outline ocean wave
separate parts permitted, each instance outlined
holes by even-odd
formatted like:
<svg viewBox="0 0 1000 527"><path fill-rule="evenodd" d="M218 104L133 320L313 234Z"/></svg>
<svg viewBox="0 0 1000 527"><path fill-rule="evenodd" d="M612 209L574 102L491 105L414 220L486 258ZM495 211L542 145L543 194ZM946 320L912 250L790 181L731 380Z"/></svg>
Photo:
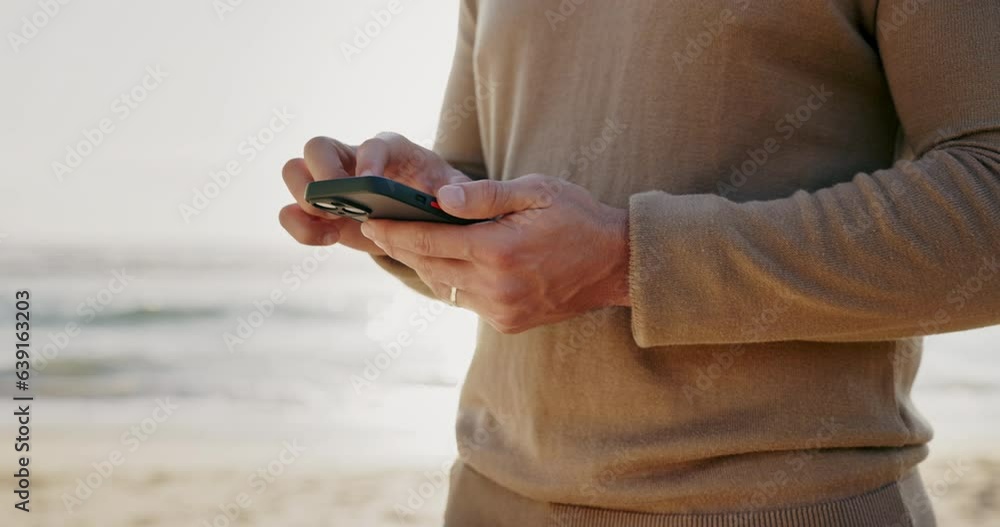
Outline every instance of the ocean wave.
<svg viewBox="0 0 1000 527"><path fill-rule="evenodd" d="M190 322L217 321L245 317L254 310L252 306L230 304L195 306L133 306L116 309L108 308L98 312L83 310L84 316L65 307L52 311L37 310L33 314L33 321L39 326L62 326L69 323L92 326L122 326L164 324L176 324ZM268 318L299 320L328 320L341 317L345 314L308 306L281 305Z"/></svg>

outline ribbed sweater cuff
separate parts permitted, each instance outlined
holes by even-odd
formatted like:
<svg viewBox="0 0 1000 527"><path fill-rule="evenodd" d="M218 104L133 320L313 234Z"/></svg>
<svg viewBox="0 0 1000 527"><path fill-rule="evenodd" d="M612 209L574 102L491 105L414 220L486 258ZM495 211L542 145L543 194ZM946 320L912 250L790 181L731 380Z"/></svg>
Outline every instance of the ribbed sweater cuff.
<svg viewBox="0 0 1000 527"><path fill-rule="evenodd" d="M724 254L717 254L717 244L711 242L712 233L717 232L718 202L714 196L686 195L681 197L655 191L632 195L629 208L629 239L630 245L629 288L632 311L632 333L637 344L644 347L712 341L711 327L728 324L724 298L729 294L726 272L723 268Z"/></svg>

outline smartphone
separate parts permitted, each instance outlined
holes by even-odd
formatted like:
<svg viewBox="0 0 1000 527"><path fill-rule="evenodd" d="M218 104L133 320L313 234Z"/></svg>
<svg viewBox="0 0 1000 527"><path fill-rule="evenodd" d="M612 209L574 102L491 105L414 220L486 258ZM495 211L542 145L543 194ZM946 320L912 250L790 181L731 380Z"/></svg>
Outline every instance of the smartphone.
<svg viewBox="0 0 1000 527"><path fill-rule="evenodd" d="M331 180L315 181L307 186L305 200L318 209L362 222L368 219L387 219L413 221L424 221L464 225L485 221L459 218L442 211L435 197L384 177L374 176L358 176Z"/></svg>

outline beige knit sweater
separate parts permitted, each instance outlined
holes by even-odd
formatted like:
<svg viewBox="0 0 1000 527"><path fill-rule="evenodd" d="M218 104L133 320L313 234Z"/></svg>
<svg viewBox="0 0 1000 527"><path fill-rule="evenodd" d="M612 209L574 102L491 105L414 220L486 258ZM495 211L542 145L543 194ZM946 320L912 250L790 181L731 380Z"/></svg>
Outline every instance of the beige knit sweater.
<svg viewBox="0 0 1000 527"><path fill-rule="evenodd" d="M630 210L630 308L609 308L516 335L503 335L482 323L475 355L461 398L457 430L463 463L510 492L538 501L663 513L701 513L785 508L853 496L899 479L926 456L931 431L908 397L921 358L921 335L1000 323L1000 3L995 0L739 0L731 1L463 0L456 57L445 102L437 151L469 174L505 180L536 172L563 177L590 190L599 201ZM384 257L377 261L418 290L426 291L412 270Z"/></svg>

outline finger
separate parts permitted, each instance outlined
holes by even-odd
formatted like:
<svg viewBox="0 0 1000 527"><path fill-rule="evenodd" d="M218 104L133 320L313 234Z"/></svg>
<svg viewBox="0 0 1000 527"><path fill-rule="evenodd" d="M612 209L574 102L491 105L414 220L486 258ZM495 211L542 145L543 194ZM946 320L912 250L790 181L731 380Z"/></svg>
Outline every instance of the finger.
<svg viewBox="0 0 1000 527"><path fill-rule="evenodd" d="M456 299L454 306L472 311L482 316L488 313L486 309L490 306L490 302L475 293L457 286L456 295ZM451 304L451 288L454 287L443 282L425 281L426 283L436 297L447 303Z"/></svg>
<svg viewBox="0 0 1000 527"><path fill-rule="evenodd" d="M389 162L390 152L391 148L387 140L376 137L364 141L357 149L357 153L356 176L369 176L373 175L384 176L386 167Z"/></svg>
<svg viewBox="0 0 1000 527"><path fill-rule="evenodd" d="M433 181L428 181L428 167L435 155L428 150L410 141L403 136L395 133L383 132L361 144L357 150L356 174L360 176L369 176L373 175L388 177L426 192L432 192L440 185ZM436 174L432 174L432 179L437 180Z"/></svg>
<svg viewBox="0 0 1000 527"><path fill-rule="evenodd" d="M472 260L470 233L479 232L482 238L481 229L476 229L477 225L462 226L427 222L410 221L378 220L369 219L361 227L362 233L392 257L395 251L402 250L426 256L464 260Z"/></svg>
<svg viewBox="0 0 1000 527"><path fill-rule="evenodd" d="M473 286L471 277L474 272L474 267L472 263L455 259L430 257L400 249L392 252L392 258L415 270L425 283L439 282L461 288L467 288Z"/></svg>
<svg viewBox="0 0 1000 527"><path fill-rule="evenodd" d="M492 218L500 215L532 209L546 208L551 204L555 196L560 191L562 180L538 176L525 176L520 178L508 181L481 180L458 184L447 185L438 190L437 197L438 201L446 212L458 217L470 219Z"/></svg>
<svg viewBox="0 0 1000 527"><path fill-rule="evenodd" d="M370 240L362 235L360 229L361 223L353 220L343 219L346 220L339 223L340 235L339 243L350 248L366 252L373 255L385 255L385 252L376 245Z"/></svg>
<svg viewBox="0 0 1000 527"><path fill-rule="evenodd" d="M287 161L282 170L282 176L287 187L301 209L306 213L310 215L332 221L340 221L342 217L317 208L305 201L306 186L313 181L313 177L310 173L305 160L300 158Z"/></svg>
<svg viewBox="0 0 1000 527"><path fill-rule="evenodd" d="M350 177L353 172L355 163L355 153L353 148L329 137L315 137L307 142L304 148L304 157L308 170L313 180L317 181Z"/></svg>
<svg viewBox="0 0 1000 527"><path fill-rule="evenodd" d="M306 213L296 204L290 204L281 209L279 213L279 221L283 228L297 241L305 245L318 246L327 246L337 243L340 238L340 232L337 223L326 221Z"/></svg>

